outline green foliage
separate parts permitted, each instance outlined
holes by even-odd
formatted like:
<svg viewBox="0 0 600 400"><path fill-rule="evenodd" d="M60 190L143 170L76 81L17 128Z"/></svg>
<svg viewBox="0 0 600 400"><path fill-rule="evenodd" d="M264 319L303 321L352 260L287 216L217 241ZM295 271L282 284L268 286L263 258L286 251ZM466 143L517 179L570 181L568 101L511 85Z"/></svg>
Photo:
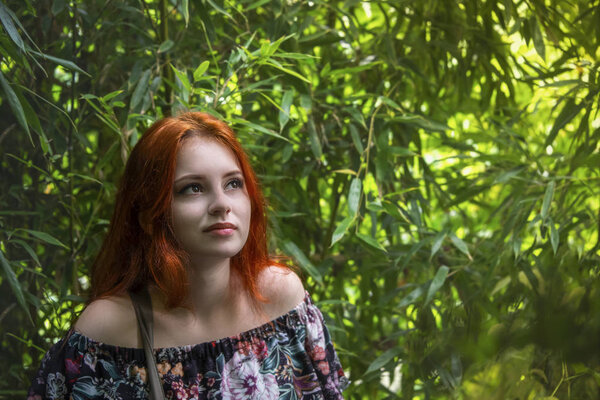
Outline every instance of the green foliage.
<svg viewBox="0 0 600 400"><path fill-rule="evenodd" d="M0 4L1 169L0 198L0 322L1 362L0 397L22 396L45 350L64 333L83 305L88 271L106 230L118 179L128 153L146 127L156 119L186 108L210 112L230 122L253 159L268 197L272 252L289 254L304 273L307 286L327 316L343 364L353 383L346 392L347 398L524 398L591 399L600 397L600 233L600 82L599 65L600 9L598 1L486 0L398 2L322 1L270 1L86 0L25 2L4 0Z"/></svg>

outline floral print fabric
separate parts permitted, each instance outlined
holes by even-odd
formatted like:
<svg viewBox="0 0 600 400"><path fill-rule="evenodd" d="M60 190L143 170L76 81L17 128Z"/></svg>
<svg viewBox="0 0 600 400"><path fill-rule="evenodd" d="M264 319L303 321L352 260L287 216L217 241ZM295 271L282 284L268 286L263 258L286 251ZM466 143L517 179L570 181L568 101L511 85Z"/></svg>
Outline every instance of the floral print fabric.
<svg viewBox="0 0 600 400"><path fill-rule="evenodd" d="M197 345L155 349L154 352L166 399L252 399L261 400L280 399L284 400L303 399L343 399L341 392L348 385L320 311L312 302L307 292L303 302L286 314L264 325L236 336ZM29 391L28 400L57 399L138 399L149 397L143 349L118 347L97 342L75 331L71 335L55 344L46 355Z"/></svg>

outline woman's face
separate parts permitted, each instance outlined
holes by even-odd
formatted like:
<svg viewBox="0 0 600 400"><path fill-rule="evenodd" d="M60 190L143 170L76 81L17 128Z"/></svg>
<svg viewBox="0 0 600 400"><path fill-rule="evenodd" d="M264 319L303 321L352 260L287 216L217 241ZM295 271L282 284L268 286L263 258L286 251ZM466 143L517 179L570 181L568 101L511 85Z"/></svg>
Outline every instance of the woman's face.
<svg viewBox="0 0 600 400"><path fill-rule="evenodd" d="M172 223L174 234L180 245L190 255L192 262L196 256L202 257L202 261L217 260L234 256L242 249L248 237L251 215L251 202L245 187L244 177L234 154L230 149L213 139L195 136L185 139L177 156L172 207Z"/></svg>

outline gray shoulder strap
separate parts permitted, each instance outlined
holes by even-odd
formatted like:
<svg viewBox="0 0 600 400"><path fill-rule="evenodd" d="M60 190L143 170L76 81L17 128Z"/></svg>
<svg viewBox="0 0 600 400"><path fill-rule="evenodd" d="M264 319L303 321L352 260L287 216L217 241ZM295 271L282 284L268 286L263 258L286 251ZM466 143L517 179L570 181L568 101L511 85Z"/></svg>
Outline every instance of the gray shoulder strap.
<svg viewBox="0 0 600 400"><path fill-rule="evenodd" d="M130 291L129 294L135 311L139 329L143 344L147 367L147 373L150 392L149 400L164 400L164 394L160 378L153 353L153 323L151 299L147 287L137 292Z"/></svg>

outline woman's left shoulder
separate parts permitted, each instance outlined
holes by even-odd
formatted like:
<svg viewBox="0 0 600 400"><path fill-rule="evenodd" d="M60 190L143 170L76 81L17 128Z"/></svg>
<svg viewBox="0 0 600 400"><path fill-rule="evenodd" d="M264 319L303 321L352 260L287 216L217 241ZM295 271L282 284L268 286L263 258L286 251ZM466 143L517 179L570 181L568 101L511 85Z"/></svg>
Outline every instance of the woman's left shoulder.
<svg viewBox="0 0 600 400"><path fill-rule="evenodd" d="M267 298L268 302L265 306L268 313L276 317L285 314L300 304L305 299L305 290L301 280L295 272L286 267L273 265L266 268L261 272L258 282L260 290L263 296Z"/></svg>

